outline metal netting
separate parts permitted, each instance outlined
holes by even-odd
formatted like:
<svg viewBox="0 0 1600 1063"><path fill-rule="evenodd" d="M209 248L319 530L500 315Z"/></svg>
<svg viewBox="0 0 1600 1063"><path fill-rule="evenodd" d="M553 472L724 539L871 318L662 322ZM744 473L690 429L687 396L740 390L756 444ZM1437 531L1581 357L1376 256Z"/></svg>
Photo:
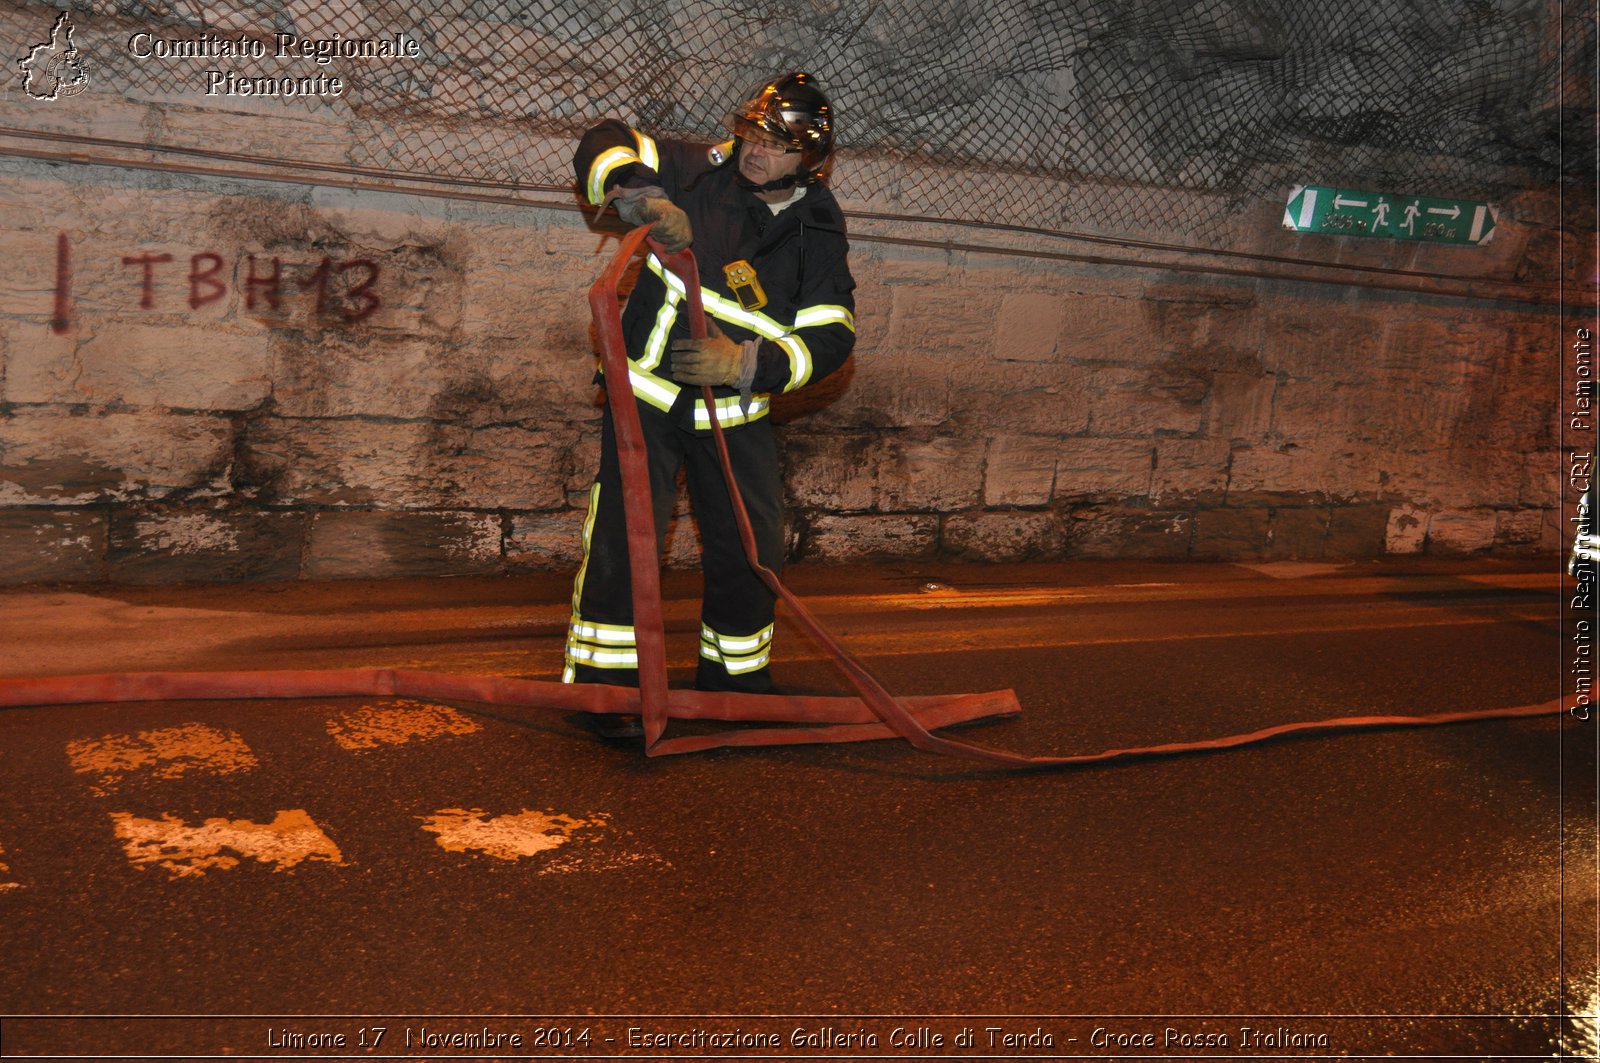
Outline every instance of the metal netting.
<svg viewBox="0 0 1600 1063"><path fill-rule="evenodd" d="M59 9L69 11L97 82L152 105L333 118L349 127L342 162L401 174L536 188L568 187L572 138L597 117L614 114L658 134L720 140L725 112L775 72L810 69L835 100L842 152L833 183L845 204L888 213L1069 231L1165 227L1202 243L1224 240L1218 217L1299 181L1485 197L1593 173L1593 14L1570 14L1544 0L786 0L656 2L567 0L238 0L204 5L183 0L74 0L68 5L14 1L3 26L9 56L36 45ZM220 64L242 79L333 73L344 82L342 94L267 99L204 95L201 73ZM414 39L418 55L396 61L337 57L325 65L271 54L279 32L311 40ZM267 56L157 61L133 55L127 41L140 30L171 42L215 37L266 42ZM154 146L193 148L183 123L151 124ZM1205 193L1211 207L1173 208L1173 190ZM292 141L280 145L286 160L308 148Z"/></svg>

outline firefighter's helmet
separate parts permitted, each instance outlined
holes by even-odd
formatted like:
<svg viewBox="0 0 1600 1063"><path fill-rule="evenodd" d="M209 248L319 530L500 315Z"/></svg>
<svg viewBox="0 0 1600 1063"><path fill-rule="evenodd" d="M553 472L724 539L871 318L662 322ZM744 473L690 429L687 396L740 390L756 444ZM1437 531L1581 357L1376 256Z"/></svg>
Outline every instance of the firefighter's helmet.
<svg viewBox="0 0 1600 1063"><path fill-rule="evenodd" d="M777 142L790 151L800 151L799 183L810 184L824 177L834 141L833 116L831 105L808 72L795 72L775 79L762 86L755 95L728 116L727 127L738 137L745 140Z"/></svg>

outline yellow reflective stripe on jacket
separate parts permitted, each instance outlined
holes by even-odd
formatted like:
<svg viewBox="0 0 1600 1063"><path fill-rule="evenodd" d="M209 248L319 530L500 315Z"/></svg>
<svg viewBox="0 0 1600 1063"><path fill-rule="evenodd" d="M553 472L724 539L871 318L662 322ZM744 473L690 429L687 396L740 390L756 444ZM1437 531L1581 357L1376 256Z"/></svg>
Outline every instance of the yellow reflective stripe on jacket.
<svg viewBox="0 0 1600 1063"><path fill-rule="evenodd" d="M788 333L789 329L766 315L744 310L738 303L723 297L714 292L702 289L702 302L706 311L721 320L740 325L768 339L774 339ZM650 253L646 260L648 266L678 298L686 298L687 293L683 281L666 268L654 255Z"/></svg>
<svg viewBox="0 0 1600 1063"><path fill-rule="evenodd" d="M720 320L740 325L762 337L780 343L786 350L790 363L790 380L784 390L793 390L808 381L811 374L812 358L804 342L771 317L746 310L733 301L702 289L702 304L707 313ZM652 253L647 256L647 265L668 286L669 300L674 296L686 299L686 289L681 279L665 268ZM718 419L727 426L757 419L764 411L764 403L759 414L753 402L748 416L743 410L735 409L724 412L723 403L718 405ZM709 419L701 403L696 410L696 427L709 427Z"/></svg>
<svg viewBox="0 0 1600 1063"><path fill-rule="evenodd" d="M630 362L629 380L636 398L664 412L671 410L681 390L681 386L640 370L635 363ZM747 412L742 406L740 395L716 399L716 411L719 424L726 428L752 422L767 415L770 404L770 394L760 393L752 396ZM710 431L711 421L703 397L696 397L693 418L695 428Z"/></svg>
<svg viewBox="0 0 1600 1063"><path fill-rule="evenodd" d="M638 144L638 151L639 159L644 165L653 170L659 171L660 156L658 147L654 139L636 130L632 132Z"/></svg>
<svg viewBox="0 0 1600 1063"><path fill-rule="evenodd" d="M739 395L716 399L716 411L718 422L724 429L752 422L766 416L770 403L770 396L765 393L753 395L747 412L743 409ZM710 416L703 398L697 398L694 407L694 425L695 429L710 430L711 426Z"/></svg>
<svg viewBox="0 0 1600 1063"><path fill-rule="evenodd" d="M670 332L676 317L677 307L680 297L675 291L669 289L666 298L658 310L655 322L645 344L644 353L637 363L644 370L653 370L661 364L667 345Z"/></svg>
<svg viewBox="0 0 1600 1063"><path fill-rule="evenodd" d="M801 328L832 324L842 324L852 332L856 331L853 313L843 306L828 304L820 304L815 306L804 308L797 313L795 319L795 328Z"/></svg>
<svg viewBox="0 0 1600 1063"><path fill-rule="evenodd" d="M599 205L605 197L605 181L613 171L622 166L643 161L637 153L626 147L619 146L607 150L598 155L590 169L586 192L591 204Z"/></svg>
<svg viewBox="0 0 1600 1063"><path fill-rule="evenodd" d="M797 335L791 334L777 337L775 342L785 350L788 356L790 367L790 378L783 388L785 392L791 391L803 386L809 381L812 371L813 361L809 349Z"/></svg>
<svg viewBox="0 0 1600 1063"><path fill-rule="evenodd" d="M789 333L789 329L766 315L746 310L736 302L725 298L714 292L702 291L702 299L707 312L724 321L741 325L768 339L776 339Z"/></svg>
<svg viewBox="0 0 1600 1063"><path fill-rule="evenodd" d="M814 359L805 341L789 328L767 315L746 310L736 302L709 291L702 290L702 300L705 310L717 319L740 325L762 337L776 342L786 350L790 365L790 377L783 390L792 391L808 384L814 368ZM845 307L834 304L819 304L800 310L796 315L793 329L839 324L853 332L855 328L853 313ZM648 266L668 287L669 303L686 297L686 289L681 279L671 272L653 254L646 257ZM652 367L659 362L657 358L649 362Z"/></svg>
<svg viewBox="0 0 1600 1063"><path fill-rule="evenodd" d="M665 412L670 410L681 389L678 385L671 383L637 368L635 363L630 362L629 379L635 397Z"/></svg>

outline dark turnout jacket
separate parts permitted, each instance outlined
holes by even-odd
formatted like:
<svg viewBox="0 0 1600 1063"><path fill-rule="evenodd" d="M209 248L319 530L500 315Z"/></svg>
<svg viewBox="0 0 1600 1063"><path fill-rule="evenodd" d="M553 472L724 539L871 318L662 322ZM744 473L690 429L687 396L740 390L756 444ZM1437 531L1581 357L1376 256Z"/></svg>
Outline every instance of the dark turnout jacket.
<svg viewBox="0 0 1600 1063"><path fill-rule="evenodd" d="M791 391L823 378L844 363L854 345L854 282L848 269L845 224L836 201L823 183L808 185L804 196L774 216L766 203L737 183L732 141L715 146L649 137L616 120L607 120L589 130L579 144L574 165L581 191L590 204L598 205L612 188L659 185L690 221L705 311L723 333L735 341L761 339L752 400L746 412L734 388L715 388L718 420L727 427L766 416L771 393ZM672 381L670 340L689 337L687 315L679 313L684 297L681 283L651 253L622 315L633 389L638 399L698 429L710 430L701 389ZM755 309L744 309L724 268L742 261L752 266L767 303Z"/></svg>

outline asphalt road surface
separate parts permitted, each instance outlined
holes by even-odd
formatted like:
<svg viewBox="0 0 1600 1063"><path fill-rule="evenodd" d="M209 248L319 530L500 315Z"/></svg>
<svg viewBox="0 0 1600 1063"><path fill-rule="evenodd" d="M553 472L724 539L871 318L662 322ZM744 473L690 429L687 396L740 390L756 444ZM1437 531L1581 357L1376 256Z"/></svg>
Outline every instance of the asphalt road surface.
<svg viewBox="0 0 1600 1063"><path fill-rule="evenodd" d="M1286 739L1244 749L1051 772L999 771L919 752L898 741L645 758L639 744L599 741L566 712L379 698L79 705L0 710L0 1049L6 1057L455 1058L1546 1058L1597 1053L1595 724L1564 715ZM791 584L896 694L1015 689L1024 711L958 733L1024 753L1075 753L1234 734L1293 720L1502 708L1546 701L1561 694L1561 580L1556 562L1478 561L1327 565L1094 565L796 570ZM565 579L536 577L241 587L21 589L0 593L0 677L162 669L400 667L548 679L558 675L569 591ZM776 673L789 688L846 692L818 650L780 622ZM692 669L698 623L693 577L668 579L669 660L679 683Z"/></svg>

